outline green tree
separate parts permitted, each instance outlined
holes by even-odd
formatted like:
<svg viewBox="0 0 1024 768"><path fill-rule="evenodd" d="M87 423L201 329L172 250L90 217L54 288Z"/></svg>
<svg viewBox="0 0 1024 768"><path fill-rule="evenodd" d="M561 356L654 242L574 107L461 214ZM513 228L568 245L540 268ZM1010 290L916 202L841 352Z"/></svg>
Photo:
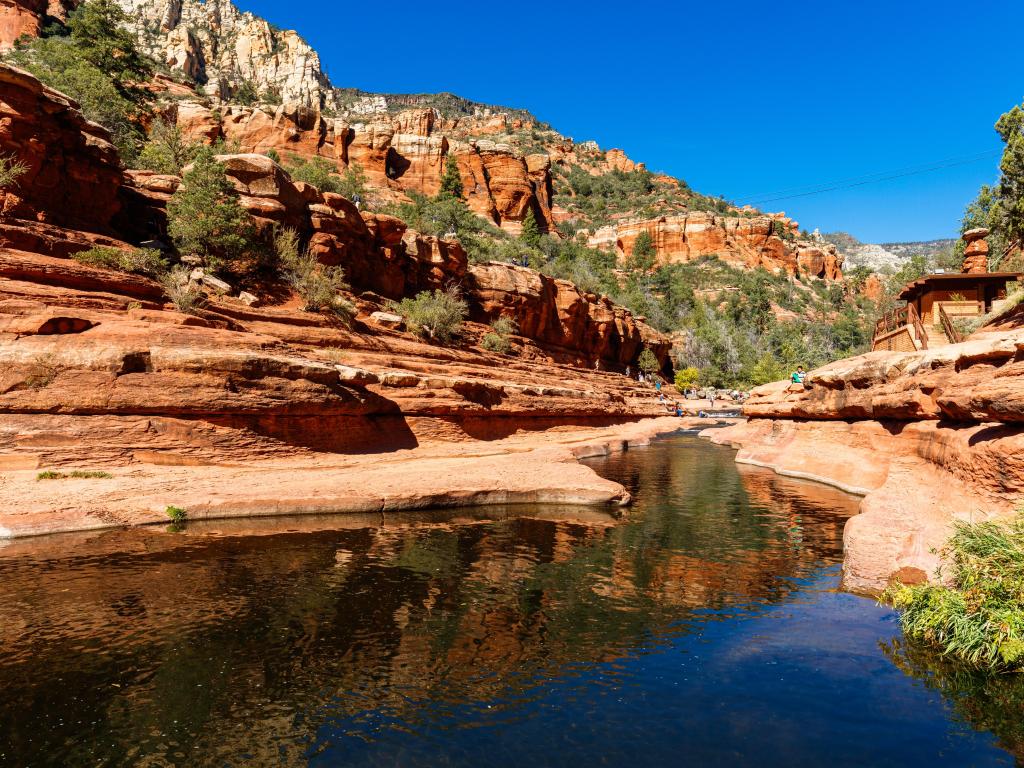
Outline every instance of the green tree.
<svg viewBox="0 0 1024 768"><path fill-rule="evenodd" d="M660 370L660 365L657 358L651 349L645 346L638 357L637 364L640 370L647 375L652 375Z"/></svg>
<svg viewBox="0 0 1024 768"><path fill-rule="evenodd" d="M240 205L237 192L226 174L224 166L215 160L212 149L203 147L199 152L193 164L184 174L181 185L168 202L168 231L177 249L183 254L200 256L211 269L220 270L233 264L251 249L254 237L251 218Z"/></svg>
<svg viewBox="0 0 1024 768"><path fill-rule="evenodd" d="M674 380L674 385L679 392L683 393L687 390L695 387L699 381L700 373L696 367L688 366L677 371Z"/></svg>
<svg viewBox="0 0 1024 768"><path fill-rule="evenodd" d="M350 162L348 166L341 175L338 185L339 193L351 200L355 199L357 196L362 200L366 195L366 185L367 181L365 173L361 165L356 162Z"/></svg>
<svg viewBox="0 0 1024 768"><path fill-rule="evenodd" d="M148 100L148 94L140 85L153 76L152 62L138 50L136 37L123 27L128 19L121 7L113 0L90 0L79 5L69 16L70 39L83 59L111 78L123 98L140 106Z"/></svg>
<svg viewBox="0 0 1024 768"><path fill-rule="evenodd" d="M646 230L642 230L634 241L629 258L626 265L630 271L646 272L651 270L654 266L656 254L656 248L652 235Z"/></svg>
<svg viewBox="0 0 1024 768"><path fill-rule="evenodd" d="M534 248L538 247L541 241L541 233L532 206L529 206L526 216L523 221L521 232L519 237L522 242Z"/></svg>
<svg viewBox="0 0 1024 768"><path fill-rule="evenodd" d="M307 159L292 155L286 168L293 180L308 183L318 188L321 192L342 193L342 184L337 172L336 165L327 159L318 156Z"/></svg>
<svg viewBox="0 0 1024 768"><path fill-rule="evenodd" d="M149 137L138 156L138 167L163 174L180 175L183 168L194 159L201 145L188 139L177 125L159 118L153 125Z"/></svg>
<svg viewBox="0 0 1024 768"><path fill-rule="evenodd" d="M1020 106L1016 106L1000 117L994 127L1006 145L1000 164L1000 179L998 184L999 204L999 215L1001 219L1003 233L1009 242L1024 242L1024 109Z"/></svg>
<svg viewBox="0 0 1024 768"><path fill-rule="evenodd" d="M260 96L256 86L252 81L247 79L242 81L235 89L233 95L233 100L240 105L250 106L256 104L259 100Z"/></svg>
<svg viewBox="0 0 1024 768"><path fill-rule="evenodd" d="M143 136L137 121L137 107L124 96L111 77L85 59L72 40L66 36L19 40L16 48L5 56L6 60L29 71L44 83L66 94L78 102L84 116L108 129L123 161L127 166L133 163Z"/></svg>
<svg viewBox="0 0 1024 768"><path fill-rule="evenodd" d="M440 182L439 198L448 197L462 199L464 193L463 186L456 158L453 154L448 154L445 165L445 169Z"/></svg>

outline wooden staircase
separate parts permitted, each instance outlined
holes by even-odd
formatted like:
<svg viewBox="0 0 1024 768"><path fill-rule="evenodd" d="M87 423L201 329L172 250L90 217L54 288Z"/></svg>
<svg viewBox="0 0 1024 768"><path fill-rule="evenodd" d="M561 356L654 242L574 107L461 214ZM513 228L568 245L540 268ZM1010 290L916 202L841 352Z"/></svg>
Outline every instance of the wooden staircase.
<svg viewBox="0 0 1024 768"><path fill-rule="evenodd" d="M942 327L930 324L923 324L925 338L927 342L927 349L933 349L945 346L951 343Z"/></svg>

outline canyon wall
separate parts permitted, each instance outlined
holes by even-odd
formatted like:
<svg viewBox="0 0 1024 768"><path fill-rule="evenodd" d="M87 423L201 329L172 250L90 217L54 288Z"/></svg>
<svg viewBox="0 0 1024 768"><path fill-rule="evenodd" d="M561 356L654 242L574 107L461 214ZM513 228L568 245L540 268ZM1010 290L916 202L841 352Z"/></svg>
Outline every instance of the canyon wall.
<svg viewBox="0 0 1024 768"><path fill-rule="evenodd" d="M504 264L469 265L459 243L414 232L397 219L358 210L351 201L292 180L274 161L262 155L228 155L219 157L260 231L279 224L294 227L321 262L345 268L357 313L351 326L328 314L306 312L283 285L251 286L260 295L244 298L236 288L196 278L206 289L205 305L184 315L165 302L164 286L144 276L86 266L68 256L97 243L124 248L165 230L165 206L182 180L149 172L121 171L112 161L104 131L82 120L72 104L25 73L0 66L0 108L6 109L0 136L0 152L26 162L30 168L5 203L0 234L0 466L8 469L75 464L200 464L300 456L315 452L354 453L415 447L425 442L494 439L527 430L574 424L602 426L666 413L652 392L609 370L631 364L645 344L666 361L669 340L606 299L526 269ZM391 300L453 285L462 289L471 309L459 346L450 348L424 342L381 313ZM478 343L497 316L517 321L512 356L486 352ZM55 186L49 168L64 181Z"/></svg>
<svg viewBox="0 0 1024 768"><path fill-rule="evenodd" d="M628 220L599 229L588 239L592 247L614 247L622 259L631 254L636 239L644 231L650 235L657 253L657 261L662 264L683 263L709 256L717 256L733 266L749 269L764 268L770 271L819 278L833 281L842 279L843 258L834 245L820 241L797 238L797 224L780 215L762 215L747 217L698 211L641 220Z"/></svg>
<svg viewBox="0 0 1024 768"><path fill-rule="evenodd" d="M362 120L328 117L321 111L291 103L270 107L223 106L216 109L198 102L182 101L168 107L166 117L174 122L190 137L207 141L220 138L237 144L243 152L262 153L275 149L286 163L293 155L304 158L323 157L343 168L355 163L363 170L373 193L382 202L407 199L408 191L431 196L437 194L448 157L454 157L460 171L466 200L471 210L515 235L531 208L542 228L552 229L550 158L545 154L520 154L507 144L470 136L508 127L508 116L481 118L445 119L433 109L412 109L393 114L377 113Z"/></svg>

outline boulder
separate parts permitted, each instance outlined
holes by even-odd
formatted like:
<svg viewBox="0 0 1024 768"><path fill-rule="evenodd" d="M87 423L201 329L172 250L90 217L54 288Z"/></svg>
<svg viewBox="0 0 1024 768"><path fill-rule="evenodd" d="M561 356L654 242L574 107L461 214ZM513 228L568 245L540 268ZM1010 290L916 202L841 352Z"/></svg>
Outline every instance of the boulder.
<svg viewBox="0 0 1024 768"><path fill-rule="evenodd" d="M404 328L405 324L405 320L401 315L389 312L381 311L375 311L370 316L370 321L376 325L387 329L400 330Z"/></svg>

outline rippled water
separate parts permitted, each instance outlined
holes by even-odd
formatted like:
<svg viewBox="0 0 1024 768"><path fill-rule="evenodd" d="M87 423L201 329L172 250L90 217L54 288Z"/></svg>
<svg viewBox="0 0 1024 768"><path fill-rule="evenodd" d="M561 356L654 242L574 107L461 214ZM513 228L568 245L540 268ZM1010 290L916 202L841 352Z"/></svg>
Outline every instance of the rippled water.
<svg viewBox="0 0 1024 768"><path fill-rule="evenodd" d="M892 612L866 599L837 592L843 525L858 501L838 491L734 464L729 450L682 436L591 463L598 472L628 485L637 501L618 522L602 511L545 507L394 517L328 518L191 525L181 534L148 529L10 542L0 550L0 762L6 765L389 765L750 765L755 766L1010 765L1021 750L1024 693L1015 682L974 679L901 642Z"/></svg>

